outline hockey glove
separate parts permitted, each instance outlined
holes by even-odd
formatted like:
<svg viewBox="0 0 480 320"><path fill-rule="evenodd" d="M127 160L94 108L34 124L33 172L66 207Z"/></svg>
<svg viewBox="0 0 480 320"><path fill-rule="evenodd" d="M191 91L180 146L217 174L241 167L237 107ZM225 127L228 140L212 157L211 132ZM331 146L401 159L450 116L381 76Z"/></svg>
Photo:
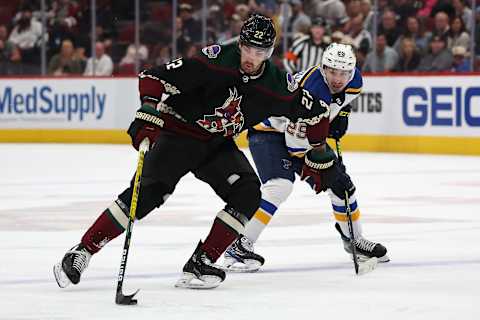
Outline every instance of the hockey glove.
<svg viewBox="0 0 480 320"><path fill-rule="evenodd" d="M343 107L338 114L332 121L330 124L329 130L329 134L328 136L329 138L338 139L342 138L346 133L348 126L348 119L351 112L352 107L350 105L346 105L348 106Z"/></svg>
<svg viewBox="0 0 480 320"><path fill-rule="evenodd" d="M144 139L144 138L148 137L150 142L150 147L153 146L161 131L161 127L163 126L163 120L158 117L141 111L137 111L135 120L131 123L129 127L127 132L130 136L132 140L132 144L135 149L139 151L139 146Z"/></svg>
<svg viewBox="0 0 480 320"><path fill-rule="evenodd" d="M349 196L354 193L355 188L348 175L346 174L345 169L338 161L334 152L329 147L327 151L320 153L317 151L309 150L305 156L305 162L302 169L301 178L303 181L309 177L313 180L313 188L317 194L330 188L335 195L342 199L345 199L345 190L347 190Z"/></svg>

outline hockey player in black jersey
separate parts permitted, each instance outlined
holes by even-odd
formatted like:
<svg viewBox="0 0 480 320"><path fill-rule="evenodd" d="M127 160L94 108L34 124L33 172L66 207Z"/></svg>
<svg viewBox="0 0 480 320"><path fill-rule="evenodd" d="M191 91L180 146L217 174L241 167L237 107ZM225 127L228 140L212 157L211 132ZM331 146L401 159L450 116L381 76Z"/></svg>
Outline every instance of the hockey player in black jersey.
<svg viewBox="0 0 480 320"><path fill-rule="evenodd" d="M260 202L260 182L249 162L235 144L233 138L244 130L271 116L284 116L295 122L301 120L308 124L308 139L313 144L323 134L322 127L328 120L328 106L325 101L313 99L308 91L300 89L292 76L281 71L268 61L274 48L275 32L271 19L260 15L253 15L243 25L238 43L227 46L213 45L205 48L192 59L177 59L164 65L141 72L139 76L139 87L141 106L128 130L133 146L137 149L146 136L152 144L145 157L142 180L135 218L142 219L154 209L160 207L173 192L179 180L189 172L208 184L227 204L218 213L204 242L200 241L192 256L183 268L184 276L177 282L176 287L197 288L215 288L225 279L225 273L214 264L227 247L243 233L245 224L251 219ZM127 225L133 187L132 183L98 218L82 237L80 243L68 251L60 262L54 266L54 273L59 287L65 287L71 283L77 284L91 257L110 241L123 233Z"/></svg>

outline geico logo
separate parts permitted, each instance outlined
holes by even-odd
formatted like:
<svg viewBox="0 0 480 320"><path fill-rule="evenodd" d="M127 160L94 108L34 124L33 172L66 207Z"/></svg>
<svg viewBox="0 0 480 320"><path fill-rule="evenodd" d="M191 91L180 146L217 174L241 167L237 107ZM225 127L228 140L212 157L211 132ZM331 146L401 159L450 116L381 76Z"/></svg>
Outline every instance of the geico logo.
<svg viewBox="0 0 480 320"><path fill-rule="evenodd" d="M362 92L357 99L351 102L353 112L357 112L378 113L382 112L382 93L378 92Z"/></svg>
<svg viewBox="0 0 480 320"><path fill-rule="evenodd" d="M70 92L58 92L49 86L35 86L27 90L19 90L15 91L12 87L8 86L3 88L3 93L0 88L0 113L6 115L23 116L56 115L66 116L67 120L70 121L74 118L83 121L87 115L93 116L97 119L102 118L106 102L106 93L97 93L97 89L93 86L84 91Z"/></svg>
<svg viewBox="0 0 480 320"><path fill-rule="evenodd" d="M472 87L468 88L456 87L433 87L429 88L417 87L409 87L404 90L402 96L402 117L406 125L411 126L425 126L430 121L431 126L461 126L464 119L467 126L480 126L480 87Z"/></svg>

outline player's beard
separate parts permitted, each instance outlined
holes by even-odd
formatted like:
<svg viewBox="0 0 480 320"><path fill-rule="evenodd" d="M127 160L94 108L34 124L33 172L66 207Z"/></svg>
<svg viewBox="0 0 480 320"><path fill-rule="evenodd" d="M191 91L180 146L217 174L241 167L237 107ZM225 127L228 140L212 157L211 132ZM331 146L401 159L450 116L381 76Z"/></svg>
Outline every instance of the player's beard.
<svg viewBox="0 0 480 320"><path fill-rule="evenodd" d="M249 75L254 75L258 74L261 68L263 62L257 65L250 61L244 61L243 63L242 61L241 67L242 71Z"/></svg>

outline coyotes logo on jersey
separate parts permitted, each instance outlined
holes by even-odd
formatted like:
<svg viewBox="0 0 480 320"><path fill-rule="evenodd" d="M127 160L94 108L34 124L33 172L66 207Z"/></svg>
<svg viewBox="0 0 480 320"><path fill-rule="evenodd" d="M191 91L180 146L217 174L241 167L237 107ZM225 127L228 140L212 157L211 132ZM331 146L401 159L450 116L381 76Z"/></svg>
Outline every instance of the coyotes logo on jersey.
<svg viewBox="0 0 480 320"><path fill-rule="evenodd" d="M244 122L244 117L240 107L242 96L238 96L237 90L234 86L233 90L229 88L230 96L226 100L221 107L215 108L215 113L211 115L204 115L204 119L196 121L200 126L212 133L222 133L225 137L237 135L241 132Z"/></svg>

